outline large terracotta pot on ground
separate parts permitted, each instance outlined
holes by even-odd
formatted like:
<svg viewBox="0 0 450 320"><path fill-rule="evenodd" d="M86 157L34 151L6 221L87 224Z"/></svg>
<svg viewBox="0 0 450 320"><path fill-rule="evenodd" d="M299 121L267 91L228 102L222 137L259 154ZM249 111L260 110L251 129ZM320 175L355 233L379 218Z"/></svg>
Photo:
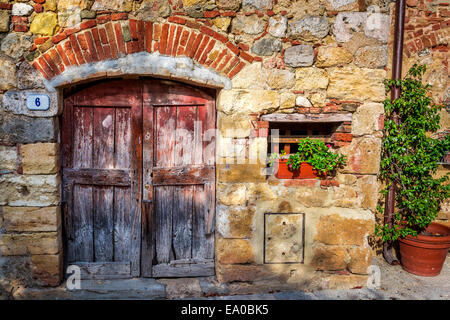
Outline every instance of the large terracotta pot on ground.
<svg viewBox="0 0 450 320"><path fill-rule="evenodd" d="M278 179L312 179L320 177L324 177L319 174L317 170L313 168L310 164L305 162L301 163L300 168L296 170L290 170L287 165L287 159L278 159L277 161L278 165L278 169L275 175Z"/></svg>
<svg viewBox="0 0 450 320"><path fill-rule="evenodd" d="M416 237L408 236L404 238L399 238L400 259L401 259L402 268L411 273L422 276L435 276L440 274L450 246L450 228L440 224L433 223L425 230L433 235L419 235Z"/></svg>

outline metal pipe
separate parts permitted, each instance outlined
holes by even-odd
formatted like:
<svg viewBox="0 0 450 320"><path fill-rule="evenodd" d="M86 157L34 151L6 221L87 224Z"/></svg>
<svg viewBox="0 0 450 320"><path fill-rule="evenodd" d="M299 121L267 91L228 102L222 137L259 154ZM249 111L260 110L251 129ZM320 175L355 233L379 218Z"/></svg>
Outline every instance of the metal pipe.
<svg viewBox="0 0 450 320"><path fill-rule="evenodd" d="M406 0L397 0L395 12L395 22L394 45L392 71L392 80L400 80L402 76L402 61L403 53L404 31L405 12ZM391 185L387 194L385 203L384 222L386 224L392 228L395 205L395 185ZM392 252L392 242L385 242L383 248L383 255L386 261L391 265L399 264L399 262ZM394 86L391 90L391 100L393 101L399 98L401 93L401 88L398 86ZM398 125L398 119L394 113L394 120Z"/></svg>

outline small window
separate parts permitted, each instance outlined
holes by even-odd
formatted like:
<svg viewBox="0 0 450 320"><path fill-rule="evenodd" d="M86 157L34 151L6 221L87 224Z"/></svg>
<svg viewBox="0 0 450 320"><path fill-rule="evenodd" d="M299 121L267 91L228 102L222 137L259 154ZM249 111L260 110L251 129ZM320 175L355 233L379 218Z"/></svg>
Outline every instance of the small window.
<svg viewBox="0 0 450 320"><path fill-rule="evenodd" d="M308 137L311 139L319 139L331 145L334 145L333 134L336 132L344 132L344 125L342 122L328 123L313 123L279 122L269 122L269 130L268 151L278 153L284 150L288 154L292 154L298 152L298 144L300 140Z"/></svg>

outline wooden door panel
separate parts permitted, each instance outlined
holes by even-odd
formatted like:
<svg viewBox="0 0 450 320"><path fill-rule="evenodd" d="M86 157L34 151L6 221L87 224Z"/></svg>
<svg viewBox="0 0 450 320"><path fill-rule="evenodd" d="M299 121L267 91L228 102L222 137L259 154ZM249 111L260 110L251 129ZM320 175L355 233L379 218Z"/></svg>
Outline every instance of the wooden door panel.
<svg viewBox="0 0 450 320"><path fill-rule="evenodd" d="M92 168L92 150L93 128L93 108L85 107L81 107L75 106L73 112L74 120L73 127L77 129L73 133L73 161L72 168Z"/></svg>
<svg viewBox="0 0 450 320"><path fill-rule="evenodd" d="M93 154L92 152L93 160L92 167L98 169L110 169L115 168L114 164L115 152L114 147L115 149L115 127L117 124L115 121L115 108L93 108L93 127L95 140L93 138Z"/></svg>
<svg viewBox="0 0 450 320"><path fill-rule="evenodd" d="M114 257L113 246L110 245L113 243L114 217L113 199L114 197L114 187L100 186L95 186L93 191L94 211L94 256L96 261L113 261Z"/></svg>
<svg viewBox="0 0 450 320"><path fill-rule="evenodd" d="M214 258L214 229L212 225L214 222L214 190L213 183L207 183L203 185L198 185L194 187L196 196L194 200L193 209L193 229L192 252L192 259L200 259L208 260Z"/></svg>
<svg viewBox="0 0 450 320"><path fill-rule="evenodd" d="M185 260L192 258L192 245L193 201L194 190L192 186L184 187L173 187L173 200L172 223L172 234L173 251L174 258L171 260Z"/></svg>
<svg viewBox="0 0 450 320"><path fill-rule="evenodd" d="M92 187L83 185L73 185L73 211L78 214L72 216L73 222L72 224L73 228L73 233L70 240L73 240L69 243L71 250L68 251L71 255L69 261L93 261L93 227L92 223L93 219L93 210Z"/></svg>
<svg viewBox="0 0 450 320"><path fill-rule="evenodd" d="M156 255L156 259L158 263L169 263L172 251L172 228L173 206L173 186L163 186L155 188L154 194L155 196L155 218L156 226L155 230L156 241L155 245Z"/></svg>
<svg viewBox="0 0 450 320"><path fill-rule="evenodd" d="M174 166L186 166L194 164L195 155L194 132L194 123L197 119L197 107L189 107L172 107L172 109L175 109L177 113L176 118L176 134L174 154L175 162Z"/></svg>
<svg viewBox="0 0 450 320"><path fill-rule="evenodd" d="M152 181L154 186L163 185L201 185L205 183L214 181L215 175L215 170L214 166L208 166L196 165L194 166L171 167L167 168L153 168L153 174Z"/></svg>
<svg viewBox="0 0 450 320"><path fill-rule="evenodd" d="M143 243L149 243L152 250L143 253L142 269L147 271L146 276L160 277L205 276L214 275L214 242L213 225L215 194L215 168L214 164L215 156L214 139L204 142L206 131L215 129L215 110L214 99L200 90L166 81L145 81L143 101L144 109L144 180L148 190L145 194L150 212L146 214L147 225ZM210 147L208 151L203 150L208 146ZM145 157L153 157L147 161Z"/></svg>
<svg viewBox="0 0 450 320"><path fill-rule="evenodd" d="M129 189L125 188L115 187L114 210L114 242L113 246L114 250L114 256L116 261L129 261L132 257L132 253L131 251L133 243L133 231L132 229L134 225L132 220L133 218L131 205L133 200Z"/></svg>
<svg viewBox="0 0 450 320"><path fill-rule="evenodd" d="M115 146L115 168L128 168L132 165L132 161L131 157L133 153L133 145L128 142L132 140L132 131L131 124L132 110L128 108L118 108L115 115L116 119Z"/></svg>
<svg viewBox="0 0 450 320"><path fill-rule="evenodd" d="M142 118L142 88L136 83L115 81L103 84L79 91L66 99L63 121L62 141L68 145L63 148L63 197L65 213L65 230L67 241L68 263L83 265L90 277L102 278L139 276L141 228L141 210L140 205L141 190L140 177L142 173L142 148L140 147L142 134L141 122Z"/></svg>
<svg viewBox="0 0 450 320"><path fill-rule="evenodd" d="M155 133L156 141L155 150L156 148L155 157L155 167L171 167L175 166L175 155L176 133L176 125L177 109L170 107L160 107L155 109L156 116L155 119Z"/></svg>

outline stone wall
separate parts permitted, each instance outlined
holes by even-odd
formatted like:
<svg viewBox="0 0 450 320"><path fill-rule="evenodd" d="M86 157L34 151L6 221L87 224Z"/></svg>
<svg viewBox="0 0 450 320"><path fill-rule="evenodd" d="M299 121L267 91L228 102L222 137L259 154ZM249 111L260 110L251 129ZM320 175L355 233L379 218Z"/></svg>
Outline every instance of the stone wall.
<svg viewBox="0 0 450 320"><path fill-rule="evenodd" d="M377 175L379 167L385 93L383 81L389 74L389 4L383 1L287 0L107 0L50 0L18 1L0 0L0 118L0 162L1 250L4 279L14 279L29 286L32 276L38 284L57 285L61 278L61 221L58 153L59 127L58 116L62 110L62 88L79 82L126 75L154 76L174 79L218 89L217 107L219 136L217 142L216 271L219 281L242 284L262 282L303 287L348 288L365 285L371 254L368 238L373 231L378 193ZM332 180L280 180L264 175L269 123L263 117L271 114L315 116L326 115L347 115L351 121L344 122L343 130L332 137L336 151L348 155L348 163ZM48 112L30 112L24 105L24 97L31 92L48 93L53 106ZM439 44L429 48L429 54L446 56ZM443 5L437 5L438 12L447 12ZM11 275L11 269L24 274Z"/></svg>

